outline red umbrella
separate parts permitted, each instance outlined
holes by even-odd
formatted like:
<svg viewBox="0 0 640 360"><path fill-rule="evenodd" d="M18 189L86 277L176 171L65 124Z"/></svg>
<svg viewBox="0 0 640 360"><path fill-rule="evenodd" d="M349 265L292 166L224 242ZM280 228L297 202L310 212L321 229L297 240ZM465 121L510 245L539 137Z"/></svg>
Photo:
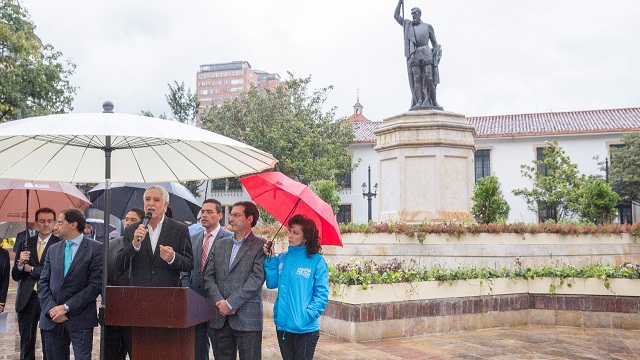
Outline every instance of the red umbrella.
<svg viewBox="0 0 640 360"><path fill-rule="evenodd" d="M341 233L331 206L322 200L305 185L293 180L279 172L267 172L240 178L241 182L253 200L280 222L285 224L288 218L296 214L301 214L314 221L318 229L322 245L329 245L342 246Z"/></svg>
<svg viewBox="0 0 640 360"><path fill-rule="evenodd" d="M35 212L42 207L47 207L51 208L58 213L63 210L73 208L85 209L91 204L84 194L73 185L65 183L53 182L34 182L15 180L0 180L0 221L27 221L26 215L28 212L28 221L35 221Z"/></svg>

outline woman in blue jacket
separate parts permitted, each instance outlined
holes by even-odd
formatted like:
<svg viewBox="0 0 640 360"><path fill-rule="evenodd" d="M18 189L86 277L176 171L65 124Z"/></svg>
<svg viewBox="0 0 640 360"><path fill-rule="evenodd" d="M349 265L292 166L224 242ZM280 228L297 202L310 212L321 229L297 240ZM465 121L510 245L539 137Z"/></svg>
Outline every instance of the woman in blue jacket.
<svg viewBox="0 0 640 360"><path fill-rule="evenodd" d="M328 299L329 292L327 263L321 254L320 241L315 223L302 215L295 215L288 222L288 250L274 257L274 250L266 244L263 249L268 256L264 264L267 288L271 289L278 288L278 294L274 306L274 318L280 350L283 360L313 359L315 350L319 337L319 318L325 309Z"/></svg>

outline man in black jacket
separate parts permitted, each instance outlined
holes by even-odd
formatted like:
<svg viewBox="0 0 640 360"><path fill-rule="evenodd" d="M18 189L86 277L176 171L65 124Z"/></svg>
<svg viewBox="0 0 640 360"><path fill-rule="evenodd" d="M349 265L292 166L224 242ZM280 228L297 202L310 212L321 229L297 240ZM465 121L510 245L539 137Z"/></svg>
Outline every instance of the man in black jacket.
<svg viewBox="0 0 640 360"><path fill-rule="evenodd" d="M125 326L105 326L105 358L111 360L124 360L128 354L130 359L132 348L131 327ZM109 241L108 269L108 286L130 286L129 270L119 271L116 264L117 254L123 246L124 237L119 237ZM144 211L139 208L132 208L125 214L124 225L124 229L135 223L139 223L144 217Z"/></svg>
<svg viewBox="0 0 640 360"><path fill-rule="evenodd" d="M193 268L194 263L190 238L188 228L185 224L175 221L164 215L169 203L169 195L165 188L161 186L153 185L146 190L144 196L144 210L151 213L151 218L146 228L141 222L128 227L125 231L123 248L119 250L116 260L117 271L124 271L131 268L131 286L160 287L180 287L180 272L190 272Z"/></svg>
<svg viewBox="0 0 640 360"><path fill-rule="evenodd" d="M26 248L23 243L18 245L20 252L16 257L12 271L12 279L19 282L16 298L16 308L20 340L20 359L35 359L35 347L36 335L41 308L37 293L37 283L41 275L46 255L50 246L60 241L58 237L52 234L56 217L55 211L49 208L40 208L35 213L37 231L37 235L30 237L26 240ZM42 335L42 349L45 350L44 338ZM46 352L43 359L47 359Z"/></svg>

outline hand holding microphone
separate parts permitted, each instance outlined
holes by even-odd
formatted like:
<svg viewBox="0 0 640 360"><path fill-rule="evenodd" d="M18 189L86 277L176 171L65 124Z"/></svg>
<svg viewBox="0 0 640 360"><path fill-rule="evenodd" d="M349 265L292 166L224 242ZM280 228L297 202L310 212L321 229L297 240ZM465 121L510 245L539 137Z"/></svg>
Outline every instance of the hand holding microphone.
<svg viewBox="0 0 640 360"><path fill-rule="evenodd" d="M145 235L146 235L147 229L148 224L152 216L152 212L147 212L144 217L142 223L142 228L138 228L135 233L139 235L136 235L135 240L138 246L140 246L140 244L143 240ZM145 233L142 236L141 233Z"/></svg>

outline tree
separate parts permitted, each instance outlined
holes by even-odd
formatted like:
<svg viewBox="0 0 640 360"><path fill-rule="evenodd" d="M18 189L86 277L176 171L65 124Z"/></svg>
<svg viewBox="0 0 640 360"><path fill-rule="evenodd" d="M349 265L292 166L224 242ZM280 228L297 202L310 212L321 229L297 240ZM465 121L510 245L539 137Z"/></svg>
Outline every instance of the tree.
<svg viewBox="0 0 640 360"><path fill-rule="evenodd" d="M613 190L620 195L620 200L630 201L636 205L640 204L640 133L628 133L623 135L622 139L624 146L611 149L611 160L609 177Z"/></svg>
<svg viewBox="0 0 640 360"><path fill-rule="evenodd" d="M242 96L226 102L219 108L212 108L210 112L203 114L202 120L206 127L210 130L248 144L271 154L278 159L277 169L288 176L302 183L307 184L314 180L327 179L335 179L337 175L343 174L351 171L351 156L347 148L353 139L353 132L348 121L334 119L334 108L324 112L323 108L329 91L332 87L319 89L309 93L308 86L311 78L297 79L290 73L285 85L272 90L266 90L264 95L260 95L255 86Z"/></svg>
<svg viewBox="0 0 640 360"><path fill-rule="evenodd" d="M17 0L3 0L0 9L0 123L11 120L34 116L61 113L72 110L73 97L78 89L71 85L69 79L74 73L76 65L69 60L64 64L58 62L63 53L54 50L53 46L49 44L43 44L35 33L36 26L31 22L28 12Z"/></svg>
<svg viewBox="0 0 640 360"><path fill-rule="evenodd" d="M512 191L514 195L523 197L527 204L529 209L538 213L544 209L550 210L549 220L560 221L571 217L578 212L581 186L586 182L584 175L580 175L576 164L572 163L561 147L555 141L546 145L543 150L543 159L533 160L533 166L521 165L521 172L522 176L532 181L533 189L516 189Z"/></svg>
<svg viewBox="0 0 640 360"><path fill-rule="evenodd" d="M185 88L184 82L178 83L174 80L175 87L168 83L169 93L165 95L165 99L166 99L171 111L171 117L163 113L157 117L161 119L168 119L192 125L195 124L200 103L195 93L191 92L190 88L186 89ZM141 116L154 117L154 114L148 110L141 110L140 114Z"/></svg>
<svg viewBox="0 0 640 360"><path fill-rule="evenodd" d="M592 222L596 224L602 224L610 222L610 219L616 215L616 207L618 200L618 196L605 181L594 179L590 179L581 190L581 198L580 196L578 211L581 218L586 221Z"/></svg>
<svg viewBox="0 0 640 360"><path fill-rule="evenodd" d="M334 214L338 212L341 204L341 200L339 195L337 191L338 185L336 181L332 180L316 180L311 182L310 187L313 192L319 197L331 206Z"/></svg>
<svg viewBox="0 0 640 360"><path fill-rule="evenodd" d="M501 193L498 178L494 176L488 176L480 179L476 182L475 189L472 199L474 203L472 211L478 222L485 224L500 222L505 222L509 216L510 207L507 202L503 197Z"/></svg>
<svg viewBox="0 0 640 360"><path fill-rule="evenodd" d="M193 125L195 123L200 103L195 93L192 93L190 89L185 89L184 81L178 85L177 81L174 81L175 87L173 87L169 83L169 94L164 95L171 110L171 119L184 123Z"/></svg>

